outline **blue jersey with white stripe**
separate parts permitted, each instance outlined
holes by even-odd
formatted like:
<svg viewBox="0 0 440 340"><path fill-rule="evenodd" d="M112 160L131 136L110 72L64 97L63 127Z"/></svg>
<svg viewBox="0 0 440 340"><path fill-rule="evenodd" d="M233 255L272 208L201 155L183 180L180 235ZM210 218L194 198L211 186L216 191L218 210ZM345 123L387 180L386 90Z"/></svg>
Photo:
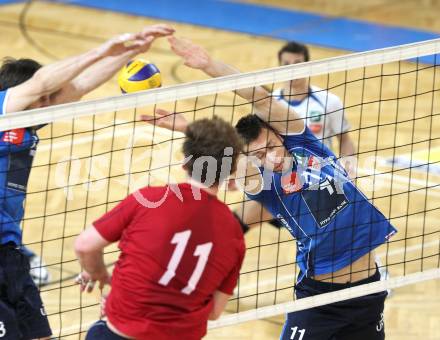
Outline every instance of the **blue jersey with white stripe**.
<svg viewBox="0 0 440 340"><path fill-rule="evenodd" d="M38 140L35 130L31 128L23 128L7 131L1 131L0 134L0 244L4 244L11 241L17 245L21 244L22 235L20 225L24 215L24 209L23 205L26 193L26 189ZM7 91L0 91L0 115L5 114L5 110L7 97Z"/></svg>
<svg viewBox="0 0 440 340"><path fill-rule="evenodd" d="M307 277L334 272L349 265L386 241L396 230L382 213L368 201L366 197L350 182L344 169L337 163L334 154L311 133L307 127L303 133L283 136L285 146L294 159L291 171L287 173L274 172L261 168L264 186L257 195L247 194L249 198L260 202L275 216L280 219L297 241L297 262L301 270L301 277Z"/></svg>

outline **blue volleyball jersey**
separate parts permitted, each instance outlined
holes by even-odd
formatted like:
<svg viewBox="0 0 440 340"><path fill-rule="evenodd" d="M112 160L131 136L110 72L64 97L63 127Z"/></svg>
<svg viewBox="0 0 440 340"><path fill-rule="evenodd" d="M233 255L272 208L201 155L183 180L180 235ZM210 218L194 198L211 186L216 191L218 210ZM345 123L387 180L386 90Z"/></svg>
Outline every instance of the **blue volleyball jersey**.
<svg viewBox="0 0 440 340"><path fill-rule="evenodd" d="M297 241L297 262L301 271L300 278L307 277L334 272L347 266L387 241L396 231L383 214L367 200L365 196L349 181L345 169L338 163L334 154L311 133L307 126L303 133L283 136L284 145L292 156L294 161L291 170L287 173L280 173L261 168L264 189L256 195L247 194L250 199L258 201L283 223Z"/></svg>
<svg viewBox="0 0 440 340"><path fill-rule="evenodd" d="M28 128L22 128L0 132L0 244L4 244L11 241L17 245L21 244L22 235L20 225L24 215L24 209L23 205L26 193L26 189L35 152L39 140L34 129ZM5 110L7 95L7 91L0 91L0 115L5 114Z"/></svg>

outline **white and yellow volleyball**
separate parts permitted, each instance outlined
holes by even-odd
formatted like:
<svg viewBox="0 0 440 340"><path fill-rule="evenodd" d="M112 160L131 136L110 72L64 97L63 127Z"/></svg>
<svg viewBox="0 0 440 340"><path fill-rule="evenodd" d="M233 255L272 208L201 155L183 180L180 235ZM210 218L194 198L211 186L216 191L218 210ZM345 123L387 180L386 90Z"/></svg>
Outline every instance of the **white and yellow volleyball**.
<svg viewBox="0 0 440 340"><path fill-rule="evenodd" d="M136 59L131 61L124 66L119 73L118 78L118 83L122 92L125 93L130 93L160 87L162 84L161 75L159 69L152 63L146 60L142 59Z"/></svg>

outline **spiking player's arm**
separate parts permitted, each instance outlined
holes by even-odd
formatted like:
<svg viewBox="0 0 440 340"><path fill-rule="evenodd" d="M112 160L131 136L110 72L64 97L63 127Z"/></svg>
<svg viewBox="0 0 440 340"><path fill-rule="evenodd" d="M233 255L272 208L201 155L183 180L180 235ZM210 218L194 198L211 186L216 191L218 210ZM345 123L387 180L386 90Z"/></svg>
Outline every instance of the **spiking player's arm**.
<svg viewBox="0 0 440 340"><path fill-rule="evenodd" d="M213 302L213 307L208 317L210 321L211 320L217 320L221 315L224 310L231 295L227 294L224 293L218 290L214 292L213 296L214 304Z"/></svg>
<svg viewBox="0 0 440 340"><path fill-rule="evenodd" d="M252 163L252 159L243 156L239 159L237 168L236 178L235 180L245 192L255 194L261 191L262 183L261 175L257 166ZM167 111L163 109L157 108L154 115L147 115L145 114L141 115L141 120L153 125L174 131L185 133L188 123L185 117L181 114Z"/></svg>
<svg viewBox="0 0 440 340"><path fill-rule="evenodd" d="M110 79L126 64L138 54L147 52L154 40L160 37L168 36L174 33L174 29L168 25L162 24L147 26L140 34L145 41L134 49L116 56L109 56L95 63L86 69L78 76L49 98L52 105L60 104L79 100L81 97L95 89Z"/></svg>
<svg viewBox="0 0 440 340"><path fill-rule="evenodd" d="M153 125L160 127L165 128L169 130L174 131L185 133L188 125L188 121L186 119L182 114L178 113L174 113L163 109L157 108L155 111L155 115L148 115L144 114L141 116L141 120Z"/></svg>
<svg viewBox="0 0 440 340"><path fill-rule="evenodd" d="M46 104L51 96L65 86L79 75L83 71L95 63L107 57L112 57L121 55L129 51L133 51L150 42L142 37L142 33L136 34L126 34L118 36L87 52L43 67L35 73L33 77L25 82L8 90L8 98L5 111L9 113L25 110L32 104L43 99Z"/></svg>
<svg viewBox="0 0 440 340"><path fill-rule="evenodd" d="M294 110L284 103L276 100L266 89L261 86L251 88L236 90L236 94L253 103L260 118L270 123L270 125L282 134L289 133L301 133L304 129L304 121L297 114ZM206 50L186 39L180 39L173 36L168 38L170 44L173 51L178 55L184 59L184 64L192 68L201 70L211 77L218 77L231 75L240 73L240 71L232 66L211 58Z"/></svg>

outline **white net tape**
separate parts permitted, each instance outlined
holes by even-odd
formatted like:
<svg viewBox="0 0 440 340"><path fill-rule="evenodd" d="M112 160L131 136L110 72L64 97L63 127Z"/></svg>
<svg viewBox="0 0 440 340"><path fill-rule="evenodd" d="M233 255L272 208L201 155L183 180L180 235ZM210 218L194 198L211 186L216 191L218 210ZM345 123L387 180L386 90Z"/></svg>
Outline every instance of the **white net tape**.
<svg viewBox="0 0 440 340"><path fill-rule="evenodd" d="M298 311L359 297L387 290L418 283L429 280L436 279L440 279L440 269L433 269L425 271L392 278L386 280L374 282L333 292L321 294L314 296L308 297L291 302L283 303L272 306L260 307L260 308L221 317L218 321L209 321L209 328L215 328L228 326L254 320L267 318L279 315Z"/></svg>

